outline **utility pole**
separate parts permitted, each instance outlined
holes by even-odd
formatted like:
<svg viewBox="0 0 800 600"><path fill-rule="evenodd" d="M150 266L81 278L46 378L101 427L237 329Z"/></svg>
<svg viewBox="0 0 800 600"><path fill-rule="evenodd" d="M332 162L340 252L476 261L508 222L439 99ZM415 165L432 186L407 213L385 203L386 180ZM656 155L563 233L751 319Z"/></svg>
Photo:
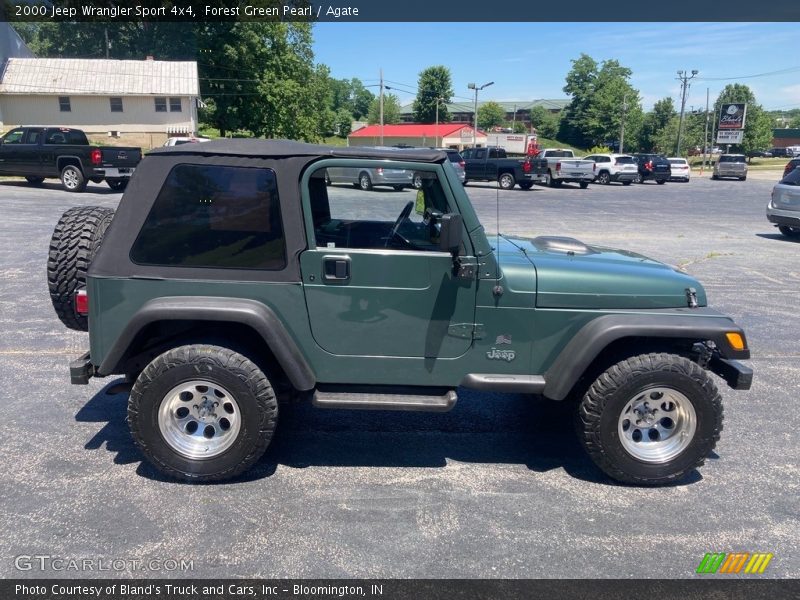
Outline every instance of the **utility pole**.
<svg viewBox="0 0 800 600"><path fill-rule="evenodd" d="M476 148L477 142L478 120L478 115L477 111L478 107L478 92L483 89L494 84L494 82L489 82L478 87L475 83L469 83L467 87L475 91L474 100L474 121L473 138L473 142L472 146Z"/></svg>
<svg viewBox="0 0 800 600"><path fill-rule="evenodd" d="M384 90L383 73L381 68L379 72L380 80L379 106L380 118L380 143L379 145L383 146L384 142Z"/></svg>
<svg viewBox="0 0 800 600"><path fill-rule="evenodd" d="M436 99L435 122L436 123L435 130L435 135L436 139L435 143L435 147L440 147L441 145L438 140L439 140L439 104L445 99L441 97L437 97Z"/></svg>
<svg viewBox="0 0 800 600"><path fill-rule="evenodd" d="M703 154L703 160L701 168L701 177L706 167L706 159L708 148L708 137L709 115L709 100L710 88L707 88L707 97L705 119L704 143Z"/></svg>
<svg viewBox="0 0 800 600"><path fill-rule="evenodd" d="M108 32L108 28L106 27L104 28L105 46L105 55L106 59L109 59L110 43L109 44Z"/></svg>
<svg viewBox="0 0 800 600"><path fill-rule="evenodd" d="M679 126L677 138L675 156L680 156L680 149L682 133L686 96L690 85L689 81L695 77L700 72L697 70L692 70L690 75L686 72L682 70L677 71L679 81L681 81L682 88L681 95L681 106L679 122Z"/></svg>
<svg viewBox="0 0 800 600"><path fill-rule="evenodd" d="M627 92L623 98L622 109L621 126L620 130L619 153L622 154L624 153L624 136L625 120L627 108Z"/></svg>

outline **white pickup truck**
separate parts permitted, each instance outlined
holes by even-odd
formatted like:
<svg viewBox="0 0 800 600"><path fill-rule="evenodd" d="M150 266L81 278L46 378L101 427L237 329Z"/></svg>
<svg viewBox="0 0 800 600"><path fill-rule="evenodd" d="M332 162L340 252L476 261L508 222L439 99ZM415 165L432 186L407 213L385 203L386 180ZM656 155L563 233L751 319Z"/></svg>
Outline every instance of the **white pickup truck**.
<svg viewBox="0 0 800 600"><path fill-rule="evenodd" d="M595 161L575 158L573 150L567 149L561 149L549 148L542 151L536 158L547 160L547 169L546 173L538 177L538 182L551 187L559 187L565 182L577 182L583 190L596 178L596 166Z"/></svg>

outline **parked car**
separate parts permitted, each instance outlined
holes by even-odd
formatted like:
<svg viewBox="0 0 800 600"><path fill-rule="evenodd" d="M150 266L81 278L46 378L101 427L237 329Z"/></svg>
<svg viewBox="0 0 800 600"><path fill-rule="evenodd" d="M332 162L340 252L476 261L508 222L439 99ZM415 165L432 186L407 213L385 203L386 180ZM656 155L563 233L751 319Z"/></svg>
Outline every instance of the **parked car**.
<svg viewBox="0 0 800 600"><path fill-rule="evenodd" d="M546 173L537 178L539 182L550 187L559 187L566 182L577 182L582 189L586 189L596 176L596 165L593 160L580 159L576 158L573 149L547 148L540 152L536 157L546 161Z"/></svg>
<svg viewBox="0 0 800 600"><path fill-rule="evenodd" d="M745 155L741 154L721 154L714 165L712 175L712 179L729 178L736 178L742 181L746 180L748 168Z"/></svg>
<svg viewBox="0 0 800 600"><path fill-rule="evenodd" d="M777 147L769 150L772 157L793 157L794 153L790 149L782 147L777 149Z"/></svg>
<svg viewBox="0 0 800 600"><path fill-rule="evenodd" d="M102 147L90 145L85 133L78 129L62 127L24 126L9 131L0 141L0 175L22 176L32 185L39 185L47 178L60 178L64 189L71 192L82 192L89 181L100 183L104 181L114 190L123 190L141 159L141 148L112 146Z"/></svg>
<svg viewBox="0 0 800 600"><path fill-rule="evenodd" d="M597 154L584 157L584 160L588 160L593 161L596 165L595 171L596 173L595 182L602 185L606 185L612 182L619 182L626 186L631 184L637 178L637 166L632 156L624 154Z"/></svg>
<svg viewBox="0 0 800 600"><path fill-rule="evenodd" d="M638 153L633 155L638 167L637 177L635 183L641 183L652 180L659 184L665 184L671 175L671 166L667 158L663 155L651 153Z"/></svg>
<svg viewBox="0 0 800 600"><path fill-rule="evenodd" d="M329 167L326 171L325 180L328 185L340 183L348 183L365 191L371 190L375 187L391 187L397 191L413 187L413 172L408 170L379 167L373 168Z"/></svg>
<svg viewBox="0 0 800 600"><path fill-rule="evenodd" d="M678 157L671 157L667 158L670 164L671 173L670 180L680 180L686 182L690 181L691 170L687 159Z"/></svg>
<svg viewBox="0 0 800 600"><path fill-rule="evenodd" d="M531 189L537 177L545 172L547 162L537 158L527 157L522 159L509 157L505 149L497 147L476 147L465 149L462 153L465 164L465 177L464 184L470 181L496 181L501 189L511 189L516 185L525 190Z"/></svg>
<svg viewBox="0 0 800 600"><path fill-rule="evenodd" d="M800 239L800 168L795 168L783 177L781 181L773 187L770 201L767 206L766 213L768 221L774 224L784 236L795 239Z"/></svg>
<svg viewBox="0 0 800 600"><path fill-rule="evenodd" d="M765 150L756 150L745 153L748 158L769 158L773 156L772 152Z"/></svg>
<svg viewBox="0 0 800 600"><path fill-rule="evenodd" d="M462 184L465 184L465 160L457 150L449 148L435 148L446 153L448 157L450 165L454 168ZM419 174L415 174L414 181L414 187L417 188L421 187L421 178Z"/></svg>
<svg viewBox="0 0 800 600"><path fill-rule="evenodd" d="M785 166L783 175L784 177L792 171L800 167L800 157L790 160Z"/></svg>
<svg viewBox="0 0 800 600"><path fill-rule="evenodd" d="M163 145L165 147L169 147L192 143L201 143L211 141L210 138L200 137L185 137L177 136L168 138Z"/></svg>

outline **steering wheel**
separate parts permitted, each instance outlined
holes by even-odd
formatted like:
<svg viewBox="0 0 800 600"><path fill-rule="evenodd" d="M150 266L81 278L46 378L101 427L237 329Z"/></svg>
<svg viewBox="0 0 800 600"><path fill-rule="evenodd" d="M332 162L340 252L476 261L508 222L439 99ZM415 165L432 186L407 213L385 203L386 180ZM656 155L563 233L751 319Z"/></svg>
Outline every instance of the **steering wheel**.
<svg viewBox="0 0 800 600"><path fill-rule="evenodd" d="M414 207L414 201L409 201L404 207L398 216L385 243L385 247L388 247L393 238L398 235L399 228L402 224L409 216ZM408 242L400 236L402 240Z"/></svg>

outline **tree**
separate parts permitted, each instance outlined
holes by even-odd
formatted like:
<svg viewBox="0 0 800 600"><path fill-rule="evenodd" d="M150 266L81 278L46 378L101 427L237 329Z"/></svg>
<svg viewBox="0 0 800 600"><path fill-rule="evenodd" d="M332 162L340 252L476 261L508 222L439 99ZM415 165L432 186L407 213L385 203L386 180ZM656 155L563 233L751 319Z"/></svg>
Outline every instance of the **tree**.
<svg viewBox="0 0 800 600"><path fill-rule="evenodd" d="M398 97L393 94L389 93L384 95L384 124L395 124L401 121L400 105ZM371 104L368 115L368 121L371 125L380 123L380 115L379 98L376 97Z"/></svg>
<svg viewBox="0 0 800 600"><path fill-rule="evenodd" d="M439 104L438 116L440 124L452 120L446 105L450 102L453 94L451 75L449 68L440 65L427 68L420 73L418 83L418 92L413 104L414 121L421 123L434 123L436 118L437 101Z"/></svg>
<svg viewBox="0 0 800 600"><path fill-rule="evenodd" d="M727 85L720 94L714 104L714 116L718 119L722 103L747 103L747 112L742 144L733 145L733 149L739 152L745 153L756 150L762 150L769 147L772 141L772 131L773 125L772 120L757 101L755 96L748 86L736 83Z"/></svg>
<svg viewBox="0 0 800 600"><path fill-rule="evenodd" d="M653 110L644 116L643 123L638 140L638 144L639 148L645 151L651 151L655 150L657 145L662 142L662 135L664 131L676 115L676 112L672 98L666 97L654 103ZM677 135L677 129L675 129L675 135Z"/></svg>
<svg viewBox="0 0 800 600"><path fill-rule="evenodd" d="M494 101L486 101L478 109L478 127L485 130L503 125L506 121L505 116L505 111L501 105Z"/></svg>
<svg viewBox="0 0 800 600"><path fill-rule="evenodd" d="M564 91L573 97L566 109L560 129L560 137L579 147L586 147L599 144L604 144L619 139L623 118L625 122L625 136L635 140L642 126L643 116L639 94L629 83L632 71L614 59L603 61L600 65L588 55L583 54L573 62L573 67L567 75Z"/></svg>
<svg viewBox="0 0 800 600"><path fill-rule="evenodd" d="M558 136L559 116L553 113L542 106L534 106L530 111L530 118L532 127L536 128L538 135L545 138L554 139Z"/></svg>
<svg viewBox="0 0 800 600"><path fill-rule="evenodd" d="M791 119L789 123L789 127L792 128L800 128L800 115L798 115Z"/></svg>

